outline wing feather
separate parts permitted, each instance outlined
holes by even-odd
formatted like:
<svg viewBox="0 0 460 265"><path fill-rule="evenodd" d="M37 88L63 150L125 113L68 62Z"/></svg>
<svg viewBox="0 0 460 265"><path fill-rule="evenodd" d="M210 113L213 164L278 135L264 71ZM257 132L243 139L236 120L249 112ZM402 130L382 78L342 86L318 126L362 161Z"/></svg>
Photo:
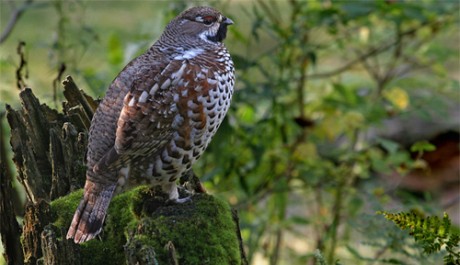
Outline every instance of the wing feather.
<svg viewBox="0 0 460 265"><path fill-rule="evenodd" d="M147 70L138 74L136 79L133 80L131 88L124 98L123 107L118 118L115 141L113 147L109 149L93 167L93 171L95 172L116 167L126 163L135 156L146 156L158 152L172 139L174 128L175 118L178 112L177 105L177 84L181 81L186 63L179 60L173 60L156 74L151 71Z"/></svg>

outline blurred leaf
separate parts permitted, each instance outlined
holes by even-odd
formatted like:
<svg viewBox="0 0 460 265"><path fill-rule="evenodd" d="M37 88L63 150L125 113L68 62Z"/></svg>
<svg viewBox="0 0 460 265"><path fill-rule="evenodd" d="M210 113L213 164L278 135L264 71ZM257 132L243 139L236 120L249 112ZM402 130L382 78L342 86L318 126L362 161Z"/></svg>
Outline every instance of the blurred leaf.
<svg viewBox="0 0 460 265"><path fill-rule="evenodd" d="M428 169L429 165L428 164L425 160L419 159L417 159L413 162L412 167L414 169Z"/></svg>
<svg viewBox="0 0 460 265"><path fill-rule="evenodd" d="M306 143L302 143L296 147L295 151L292 156L293 159L300 162L309 159L315 158L317 155L316 147L313 143L307 142Z"/></svg>
<svg viewBox="0 0 460 265"><path fill-rule="evenodd" d="M425 140L421 141L419 141L413 144L410 149L411 152L418 152L422 153L426 151L429 152L434 151L436 150L436 146L432 144Z"/></svg>
<svg viewBox="0 0 460 265"><path fill-rule="evenodd" d="M376 2L374 1L344 1L338 4L340 5L340 6L345 15L344 18L347 20L354 19L359 17L366 16L370 13L375 10L376 6Z"/></svg>
<svg viewBox="0 0 460 265"><path fill-rule="evenodd" d="M393 141L381 138L378 138L377 141L380 145L384 149L391 155L395 154L398 150L399 148L399 144Z"/></svg>
<svg viewBox="0 0 460 265"><path fill-rule="evenodd" d="M311 221L309 219L302 216L299 216L295 215L288 218L287 221L293 223L293 224L302 225L307 225L311 223Z"/></svg>
<svg viewBox="0 0 460 265"><path fill-rule="evenodd" d="M409 105L409 96L406 91L398 87L395 87L390 89L384 90L383 94L386 99L388 100L396 107L400 110L405 110Z"/></svg>
<svg viewBox="0 0 460 265"><path fill-rule="evenodd" d="M111 65L120 65L123 61L123 50L121 42L120 37L118 34L112 33L114 34L111 34L108 40L108 59Z"/></svg>
<svg viewBox="0 0 460 265"><path fill-rule="evenodd" d="M256 65L256 63L248 58L246 56L246 58L237 54L232 55L232 57L235 67L235 68L241 71L247 70L247 69Z"/></svg>
<svg viewBox="0 0 460 265"><path fill-rule="evenodd" d="M346 113L343 118L343 122L347 125L347 129L351 131L357 128L363 127L365 122L365 118L364 118L363 114L357 111L350 111Z"/></svg>
<svg viewBox="0 0 460 265"><path fill-rule="evenodd" d="M436 63L432 65L431 68L437 75L442 76L447 76L448 74L447 70L443 64L439 63Z"/></svg>
<svg viewBox="0 0 460 265"><path fill-rule="evenodd" d="M356 105L359 101L358 95L355 93L354 89L341 83L334 83L333 86L333 92L330 96L325 99L326 103L331 103L331 104L336 106L337 107L344 107L348 108L356 106Z"/></svg>
<svg viewBox="0 0 460 265"><path fill-rule="evenodd" d="M251 123L255 122L255 112L253 107L249 105L245 104L246 105L240 104L237 110L237 117L241 122L246 123Z"/></svg>
<svg viewBox="0 0 460 265"><path fill-rule="evenodd" d="M316 66L317 62L317 54L313 51L310 50L307 54L308 59L309 57L309 61L310 61L312 66Z"/></svg>
<svg viewBox="0 0 460 265"><path fill-rule="evenodd" d="M324 139L333 140L341 134L343 133L343 121L339 120L338 117L332 116L327 116L315 127L314 132L320 139Z"/></svg>
<svg viewBox="0 0 460 265"><path fill-rule="evenodd" d="M406 173L409 169L408 165L407 164L411 162L411 160L409 154L405 152L396 152L387 157L386 162L387 163L392 166L395 166L398 171L402 174Z"/></svg>
<svg viewBox="0 0 460 265"><path fill-rule="evenodd" d="M364 26L359 29L359 37L361 42L363 43L367 43L369 39L370 30L369 27Z"/></svg>

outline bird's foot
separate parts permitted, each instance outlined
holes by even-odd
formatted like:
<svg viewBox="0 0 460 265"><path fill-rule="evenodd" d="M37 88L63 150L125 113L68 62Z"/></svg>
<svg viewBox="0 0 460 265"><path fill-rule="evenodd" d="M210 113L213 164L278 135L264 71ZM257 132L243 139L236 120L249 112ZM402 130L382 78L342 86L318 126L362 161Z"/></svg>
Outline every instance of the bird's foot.
<svg viewBox="0 0 460 265"><path fill-rule="evenodd" d="M187 202L191 202L192 201L191 196L189 196L182 198L170 199L166 202L169 203L182 204Z"/></svg>
<svg viewBox="0 0 460 265"><path fill-rule="evenodd" d="M172 203L176 204L180 204L191 201L191 195L193 194L186 192L183 191L186 190L179 187L173 182L174 183L169 183L165 185L162 188L164 193L166 190L166 192L169 196L168 200L165 202L168 204ZM181 198L182 197L180 195L186 196Z"/></svg>
<svg viewBox="0 0 460 265"><path fill-rule="evenodd" d="M195 192L194 191L189 189L185 186L180 185L176 187L178 191L179 197L189 197L195 194Z"/></svg>
<svg viewBox="0 0 460 265"><path fill-rule="evenodd" d="M200 193L207 193L206 190L202 184L199 179L194 173L191 169L185 175L180 178L180 187L182 187L191 194Z"/></svg>

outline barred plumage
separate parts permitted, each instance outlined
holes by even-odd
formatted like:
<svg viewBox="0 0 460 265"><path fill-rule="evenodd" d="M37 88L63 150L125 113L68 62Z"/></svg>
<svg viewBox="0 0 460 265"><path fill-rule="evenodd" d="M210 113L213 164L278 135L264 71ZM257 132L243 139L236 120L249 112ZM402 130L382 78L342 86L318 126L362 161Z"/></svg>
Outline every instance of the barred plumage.
<svg viewBox="0 0 460 265"><path fill-rule="evenodd" d="M163 191L168 193L171 200L179 201L176 180L187 173L209 144L229 108L234 86L234 66L229 54L222 42L226 38L227 26L234 23L215 9L207 7L195 7L185 11L169 23L159 40L146 52L128 64L113 81L92 120L89 137L85 194L74 216L66 238L73 238L76 243L84 242L93 238L100 232L108 206L115 190L120 187L134 185L145 181L161 186Z"/></svg>

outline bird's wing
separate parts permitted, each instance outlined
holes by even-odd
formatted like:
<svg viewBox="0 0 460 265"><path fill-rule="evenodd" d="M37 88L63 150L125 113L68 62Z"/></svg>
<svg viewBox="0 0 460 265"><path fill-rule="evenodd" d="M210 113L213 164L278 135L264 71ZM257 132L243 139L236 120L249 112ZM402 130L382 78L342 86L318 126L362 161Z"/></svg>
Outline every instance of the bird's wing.
<svg viewBox="0 0 460 265"><path fill-rule="evenodd" d="M108 150L96 164L93 168L94 172L116 167L127 162L134 156L144 156L155 153L162 149L172 138L174 128L180 127L181 119L178 115L177 102L178 96L176 88L179 82L183 83L182 76L186 65L183 61L173 60L160 71L153 73L147 69L143 73L141 72L133 82L130 90L124 98L124 104L117 122L116 136L114 146Z"/></svg>

